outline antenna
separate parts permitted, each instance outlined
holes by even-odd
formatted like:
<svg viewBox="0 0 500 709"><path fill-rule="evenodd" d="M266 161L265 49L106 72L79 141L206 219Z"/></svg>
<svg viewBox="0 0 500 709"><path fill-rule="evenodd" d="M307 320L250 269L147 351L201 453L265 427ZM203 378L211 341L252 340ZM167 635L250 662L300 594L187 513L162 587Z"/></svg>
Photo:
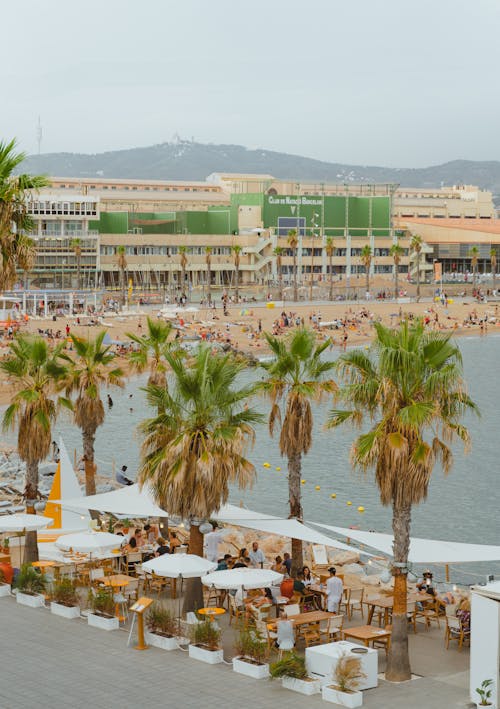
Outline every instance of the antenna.
<svg viewBox="0 0 500 709"><path fill-rule="evenodd" d="M37 137L38 151L38 155L40 155L41 151L42 136L43 136L40 116L38 117L37 132L36 130Z"/></svg>

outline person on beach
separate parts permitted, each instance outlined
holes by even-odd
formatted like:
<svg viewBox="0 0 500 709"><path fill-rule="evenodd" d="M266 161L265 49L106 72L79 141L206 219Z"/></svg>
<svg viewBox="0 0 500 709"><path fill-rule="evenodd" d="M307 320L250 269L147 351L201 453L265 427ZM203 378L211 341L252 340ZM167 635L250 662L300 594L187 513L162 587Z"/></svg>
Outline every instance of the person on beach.
<svg viewBox="0 0 500 709"><path fill-rule="evenodd" d="M132 485L135 483L133 481L128 478L125 474L127 470L128 469L126 465L123 465L121 469L116 473L116 480L120 485L127 486Z"/></svg>
<svg viewBox="0 0 500 709"><path fill-rule="evenodd" d="M337 613L343 592L343 584L341 580L336 577L336 571L335 567L330 567L328 570L330 574L326 584L327 594L327 610L331 613Z"/></svg>

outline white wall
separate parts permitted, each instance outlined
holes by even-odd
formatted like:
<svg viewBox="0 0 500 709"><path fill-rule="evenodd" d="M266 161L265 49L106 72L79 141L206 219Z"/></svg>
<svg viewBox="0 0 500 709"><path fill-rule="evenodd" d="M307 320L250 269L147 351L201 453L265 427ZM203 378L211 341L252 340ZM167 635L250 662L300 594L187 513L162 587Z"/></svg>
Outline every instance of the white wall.
<svg viewBox="0 0 500 709"><path fill-rule="evenodd" d="M486 679L493 679L493 691L491 699L494 709L498 707L499 670L500 648L500 601L485 597L472 591L471 618L470 682L470 697L472 701L477 702L479 698L475 690Z"/></svg>

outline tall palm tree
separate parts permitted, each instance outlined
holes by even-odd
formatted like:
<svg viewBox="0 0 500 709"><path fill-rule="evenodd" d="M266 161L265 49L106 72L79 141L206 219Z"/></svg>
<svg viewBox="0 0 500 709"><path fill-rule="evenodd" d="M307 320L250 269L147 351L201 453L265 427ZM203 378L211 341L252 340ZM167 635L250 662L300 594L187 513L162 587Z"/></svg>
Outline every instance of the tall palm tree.
<svg viewBox="0 0 500 709"><path fill-rule="evenodd" d="M399 296L399 287L398 283L399 277L399 267L401 259L404 254L404 250L399 244L399 242L397 242L391 246L390 251L390 255L392 256L394 263L394 285L395 299L397 300Z"/></svg>
<svg viewBox="0 0 500 709"><path fill-rule="evenodd" d="M234 263L235 269L235 291L236 303L240 302L239 301L239 292L240 270L240 258L242 250L241 246L236 244L231 247L233 254Z"/></svg>
<svg viewBox="0 0 500 709"><path fill-rule="evenodd" d="M471 259L471 265L473 272L473 287L475 290L477 283L477 272L479 256L479 249L477 246L473 246L469 251L469 255Z"/></svg>
<svg viewBox="0 0 500 709"><path fill-rule="evenodd" d="M65 353L60 356L66 367L65 375L61 385L65 390L67 396L77 395L73 404L75 424L82 430L83 453L85 466L85 481L86 495L94 495L96 490L95 485L94 445L97 428L101 426L105 417L104 407L101 397L101 386L108 385L123 387L123 372L121 368L112 366L114 362L114 356L109 346L102 344L107 331L102 331L93 339L83 339L71 334L74 351L73 355Z"/></svg>
<svg viewBox="0 0 500 709"><path fill-rule="evenodd" d="M333 258L335 251L334 240L332 236L327 236L325 244L325 251L329 259L329 269L330 273L329 284L329 300L332 301L333 299Z"/></svg>
<svg viewBox="0 0 500 709"><path fill-rule="evenodd" d="M184 292L185 285L186 279L186 270L188 262L187 255L187 248L185 245L181 245L178 250L180 255L181 277L181 292Z"/></svg>
<svg viewBox="0 0 500 709"><path fill-rule="evenodd" d="M391 643L385 678L392 681L408 680L411 676L407 637L407 580L412 506L426 499L431 476L436 462L440 462L446 474L452 467L452 457L449 443L457 437L468 445L469 435L461 420L468 411L478 410L467 394L462 372L460 351L448 335L438 332L426 332L422 320L410 324L406 321L396 330L375 322L376 336L370 352L359 349L341 355L337 363L338 370L345 385L339 391L338 398L348 406L347 410L336 409L331 412L328 427L335 427L342 424L359 425L365 421L371 426L369 431L358 436L351 449L351 460L354 466L366 471L373 468L382 504L392 506L394 599Z"/></svg>
<svg viewBox="0 0 500 709"><path fill-rule="evenodd" d="M493 289L496 289L496 275L497 259L496 250L494 247L490 249L490 257L492 273L493 281Z"/></svg>
<svg viewBox="0 0 500 709"><path fill-rule="evenodd" d="M366 292L369 293L370 289L370 271L373 255L373 253L370 245L366 245L362 248L360 256L361 261L364 266L365 270L366 284Z"/></svg>
<svg viewBox="0 0 500 709"><path fill-rule="evenodd" d="M206 280L207 278L207 292L208 300L210 303L211 297L211 262L212 248L208 246L205 249L205 260L207 271Z"/></svg>
<svg viewBox="0 0 500 709"><path fill-rule="evenodd" d="M120 279L121 303L123 309L126 301L126 271L127 267L126 250L125 246L119 245L116 250L117 259L116 260L119 270L120 276L119 281Z"/></svg>
<svg viewBox="0 0 500 709"><path fill-rule="evenodd" d="M77 289L81 289L81 268L82 246L82 241L78 238L74 238L71 242L71 247L75 255L77 271Z"/></svg>
<svg viewBox="0 0 500 709"><path fill-rule="evenodd" d="M128 357L133 369L138 372L143 372L149 364L149 372L148 385L166 386L166 375L167 367L163 355L168 344L168 340L172 330L172 324L169 322L163 322L160 320L154 320L149 317L147 319L147 334L142 336L137 335L133 333L126 333L129 338L139 345L138 349L132 352Z"/></svg>
<svg viewBox="0 0 500 709"><path fill-rule="evenodd" d="M2 423L4 430L17 427L17 447L19 456L26 464L25 486L23 495L26 503L26 512L35 514L35 504L40 497L39 490L39 464L49 455L52 439L52 426L56 419L59 405L71 406L66 399L59 397L54 401L55 384L64 375L64 367L58 362L63 345L51 349L45 339L23 334L10 343L8 354L0 363L0 368L14 384L15 392L11 402L4 414ZM38 552L36 532L30 532L26 535L25 554L25 562L29 563L38 560Z"/></svg>
<svg viewBox="0 0 500 709"><path fill-rule="evenodd" d="M336 387L332 379L328 377L334 366L333 362L324 361L321 356L330 344L330 339L317 345L315 333L305 328L298 328L285 340L265 334L266 339L274 356L273 361L261 363L267 375L259 387L272 404L269 418L269 430L272 437L277 426L280 430L280 453L288 459L288 478L290 517L301 520L303 515L301 496L301 480L302 456L307 454L312 444L313 419L311 401L319 401L325 394L334 392ZM292 539L292 562L295 570L302 567L303 561L301 540ZM282 414L281 403L284 409Z"/></svg>
<svg viewBox="0 0 500 709"><path fill-rule="evenodd" d="M283 301L283 281L282 264L283 248L279 246L276 246L273 253L276 258L276 267L278 278L279 299Z"/></svg>
<svg viewBox="0 0 500 709"><path fill-rule="evenodd" d="M189 552L203 556L203 538L198 527L203 519L207 519L227 501L230 483L237 483L241 488L251 484L255 476L254 466L244 455L254 439L254 425L263 419L254 409L243 406L255 390L255 385L240 386L237 380L243 367L231 355L213 353L207 345L199 348L193 358L186 362L179 352L168 352L165 356L173 375L170 388L150 385L146 388L148 403L162 412L155 417L144 421L141 427L144 435L139 483L151 485L156 502L171 515L177 515L190 522ZM202 601L200 582L189 585L184 608L191 610Z"/></svg>
<svg viewBox="0 0 500 709"><path fill-rule="evenodd" d="M299 301L298 300L298 288L297 257L298 237L298 233L296 229L292 229L288 231L287 238L287 242L290 249L291 247L293 254L293 297L295 302Z"/></svg>
<svg viewBox="0 0 500 709"><path fill-rule="evenodd" d="M37 190L50 184L45 176L33 176L26 174L15 174L26 157L25 153L16 151L16 141L12 139L9 143L0 141L0 284L2 289L12 288L16 280L16 268L28 271L32 268L35 256L34 242L29 237L29 233L34 229L34 222L27 210L27 205L30 198L30 190Z"/></svg>
<svg viewBox="0 0 500 709"><path fill-rule="evenodd" d="M415 234L411 236L410 247L411 251L415 254L416 266L416 280L417 282L416 299L418 303L420 299L420 255L422 251L423 245L423 238L419 235Z"/></svg>

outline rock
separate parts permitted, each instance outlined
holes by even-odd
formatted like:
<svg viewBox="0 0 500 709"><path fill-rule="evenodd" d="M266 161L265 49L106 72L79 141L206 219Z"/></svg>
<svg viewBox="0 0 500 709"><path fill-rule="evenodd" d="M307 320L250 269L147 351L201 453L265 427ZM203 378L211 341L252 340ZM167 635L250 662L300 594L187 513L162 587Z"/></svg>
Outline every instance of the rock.
<svg viewBox="0 0 500 709"><path fill-rule="evenodd" d="M347 564L342 567L342 573L347 574L361 575L362 573L364 576L364 571L363 567L358 564L353 563L355 564Z"/></svg>
<svg viewBox="0 0 500 709"><path fill-rule="evenodd" d="M329 557L329 561L335 565L343 565L354 564L358 562L360 557L359 553L354 551L339 551Z"/></svg>

